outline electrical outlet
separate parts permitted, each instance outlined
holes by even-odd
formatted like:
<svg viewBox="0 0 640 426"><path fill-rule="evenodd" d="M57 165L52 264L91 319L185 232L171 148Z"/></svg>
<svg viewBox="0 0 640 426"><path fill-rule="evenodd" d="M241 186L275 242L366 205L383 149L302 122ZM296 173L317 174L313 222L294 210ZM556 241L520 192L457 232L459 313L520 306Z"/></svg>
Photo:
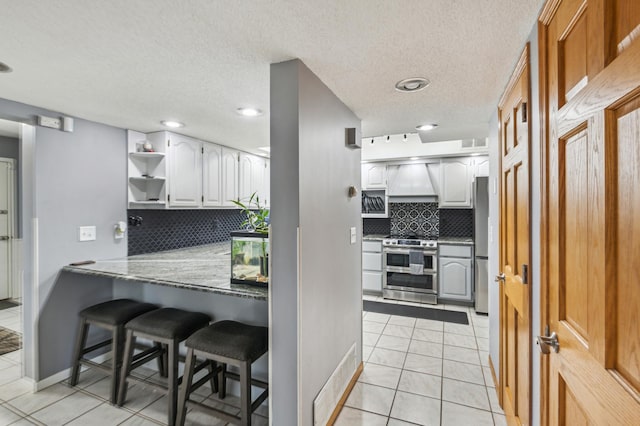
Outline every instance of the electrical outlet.
<svg viewBox="0 0 640 426"><path fill-rule="evenodd" d="M38 116L38 123L40 126L52 128L56 129L60 129L61 127L61 121L59 118L55 118L43 116Z"/></svg>
<svg viewBox="0 0 640 426"><path fill-rule="evenodd" d="M96 240L96 226L80 226L78 229L79 237L79 241L92 241Z"/></svg>

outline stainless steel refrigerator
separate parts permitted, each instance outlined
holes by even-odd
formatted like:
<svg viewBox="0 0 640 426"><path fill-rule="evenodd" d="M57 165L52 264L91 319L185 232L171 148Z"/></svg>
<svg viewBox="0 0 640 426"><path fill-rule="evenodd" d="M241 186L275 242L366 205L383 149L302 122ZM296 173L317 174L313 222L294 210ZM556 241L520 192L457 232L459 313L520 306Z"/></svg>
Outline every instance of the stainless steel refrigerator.
<svg viewBox="0 0 640 426"><path fill-rule="evenodd" d="M488 245L488 222L489 206L488 177L476 177L474 184L474 222L475 264L475 311L478 313L488 313Z"/></svg>

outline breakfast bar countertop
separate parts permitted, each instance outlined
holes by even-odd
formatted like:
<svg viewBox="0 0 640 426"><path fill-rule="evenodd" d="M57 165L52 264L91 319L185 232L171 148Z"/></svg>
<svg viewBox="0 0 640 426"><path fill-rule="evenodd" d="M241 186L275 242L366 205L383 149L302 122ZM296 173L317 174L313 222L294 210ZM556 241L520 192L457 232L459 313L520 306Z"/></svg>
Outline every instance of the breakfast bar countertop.
<svg viewBox="0 0 640 426"><path fill-rule="evenodd" d="M160 252L130 256L126 258L107 260L99 260L94 263L76 266L68 265L62 268L65 271L82 274L106 277L122 280L163 285L172 287L189 289L260 300L267 300L268 294L268 288L238 284L231 284L230 279L231 272L230 257L230 242L224 242Z"/></svg>

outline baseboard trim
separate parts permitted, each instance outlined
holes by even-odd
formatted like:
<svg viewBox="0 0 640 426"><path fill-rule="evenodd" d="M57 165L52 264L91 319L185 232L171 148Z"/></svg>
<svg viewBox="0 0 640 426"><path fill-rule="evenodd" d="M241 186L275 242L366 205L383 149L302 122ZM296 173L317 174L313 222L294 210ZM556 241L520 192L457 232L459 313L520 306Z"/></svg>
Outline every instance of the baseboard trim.
<svg viewBox="0 0 640 426"><path fill-rule="evenodd" d="M34 381L34 392L38 392L56 384L70 377L71 372L71 368L67 368L42 380ZM93 361L97 363L103 363L111 358L111 353L110 352L97 356L91 359Z"/></svg>
<svg viewBox="0 0 640 426"><path fill-rule="evenodd" d="M495 388L498 389L499 385L497 378L492 360L490 354L488 357L488 362L491 373L492 378L494 385Z"/></svg>
<svg viewBox="0 0 640 426"><path fill-rule="evenodd" d="M327 426L333 426L339 415L345 403L356 383L359 377L362 372L364 367L363 362L360 363L354 374L350 380L348 385L338 403L327 423Z"/></svg>

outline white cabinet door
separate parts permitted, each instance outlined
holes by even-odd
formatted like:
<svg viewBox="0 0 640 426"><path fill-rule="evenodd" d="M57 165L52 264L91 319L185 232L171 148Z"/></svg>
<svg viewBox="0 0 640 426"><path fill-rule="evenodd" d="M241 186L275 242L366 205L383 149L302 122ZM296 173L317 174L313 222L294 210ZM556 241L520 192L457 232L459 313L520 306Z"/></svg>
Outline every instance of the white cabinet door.
<svg viewBox="0 0 640 426"><path fill-rule="evenodd" d="M382 257L381 253L374 253L364 252L362 258L362 266L363 270L368 271L375 271L382 272Z"/></svg>
<svg viewBox="0 0 640 426"><path fill-rule="evenodd" d="M489 175L489 157L487 156L478 156L480 157L475 157L474 161L475 167L475 176L488 177Z"/></svg>
<svg viewBox="0 0 640 426"><path fill-rule="evenodd" d="M440 184L439 208L472 208L471 195L471 186L472 176L471 163L469 159L461 159L455 158L453 159L441 159L440 170L441 177Z"/></svg>
<svg viewBox="0 0 640 426"><path fill-rule="evenodd" d="M239 152L234 150L223 148L222 151L222 206L233 206L235 205L228 200L238 200L238 160Z"/></svg>
<svg viewBox="0 0 640 426"><path fill-rule="evenodd" d="M439 297L448 299L472 301L471 270L471 259L467 258L441 258L439 260L439 282L440 286Z"/></svg>
<svg viewBox="0 0 640 426"><path fill-rule="evenodd" d="M222 147L209 143L203 143L202 158L202 205L205 207L214 207L222 205Z"/></svg>
<svg viewBox="0 0 640 426"><path fill-rule="evenodd" d="M363 290L369 292L382 293L382 273L380 272L363 271Z"/></svg>
<svg viewBox="0 0 640 426"><path fill-rule="evenodd" d="M169 207L198 207L201 205L202 183L202 156L201 152L202 146L201 142L190 138L179 135L170 135L169 160L170 167L169 178Z"/></svg>
<svg viewBox="0 0 640 426"><path fill-rule="evenodd" d="M252 155L244 153L239 153L239 189L238 196L240 200L246 203L254 191L254 184L255 166L256 168L255 161Z"/></svg>
<svg viewBox="0 0 640 426"><path fill-rule="evenodd" d="M361 167L361 174L362 172L361 183L362 189L387 188L387 168L386 164L364 163Z"/></svg>
<svg viewBox="0 0 640 426"><path fill-rule="evenodd" d="M239 161L239 198L243 201L247 202L253 193L258 196L261 206L264 206L265 200L265 190L266 186L265 177L266 160L262 157L240 152Z"/></svg>

